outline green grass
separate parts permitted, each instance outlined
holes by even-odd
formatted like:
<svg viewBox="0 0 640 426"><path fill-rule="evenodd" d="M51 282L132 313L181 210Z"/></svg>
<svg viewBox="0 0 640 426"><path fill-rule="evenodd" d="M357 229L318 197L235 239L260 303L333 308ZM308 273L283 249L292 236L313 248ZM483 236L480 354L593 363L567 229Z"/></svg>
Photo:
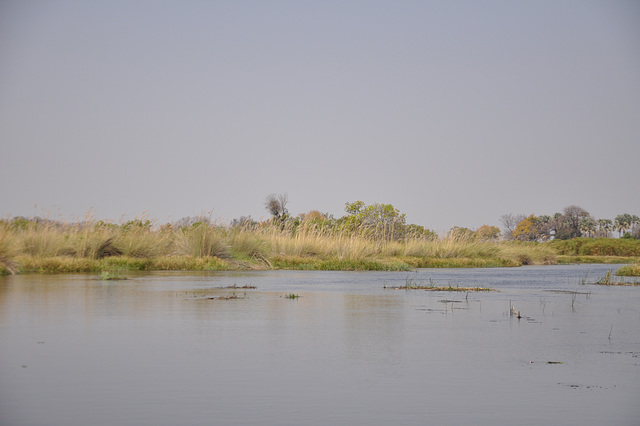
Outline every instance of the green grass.
<svg viewBox="0 0 640 426"><path fill-rule="evenodd" d="M557 258L557 264L612 264L635 263L640 262L640 257L614 256L605 256L583 255L559 255Z"/></svg>
<svg viewBox="0 0 640 426"><path fill-rule="evenodd" d="M602 256L607 257L611 256L622 257L640 257L640 240L634 239L592 238L578 238L567 240L555 240L545 243L557 251L558 255L581 256Z"/></svg>
<svg viewBox="0 0 640 426"><path fill-rule="evenodd" d="M411 269L406 263L399 261L393 261L370 259L356 259L352 260L344 259L324 259L309 257L287 256L276 256L271 262L274 268L279 269L306 270L326 270L361 271L365 270L374 271L407 271Z"/></svg>

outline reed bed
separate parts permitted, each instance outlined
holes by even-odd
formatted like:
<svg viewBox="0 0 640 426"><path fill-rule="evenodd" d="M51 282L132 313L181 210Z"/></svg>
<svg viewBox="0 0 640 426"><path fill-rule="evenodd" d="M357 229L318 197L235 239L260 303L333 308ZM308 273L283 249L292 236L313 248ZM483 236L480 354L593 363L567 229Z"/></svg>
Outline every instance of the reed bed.
<svg viewBox="0 0 640 426"><path fill-rule="evenodd" d="M480 267L519 266L525 264L551 264L556 262L556 251L547 244L481 240L457 236L385 238L351 229L337 229L304 223L294 228L268 223L249 226L230 226L204 221L185 226L159 225L143 218L120 224L106 223L85 218L81 223L64 223L44 220L0 221L0 273L39 272L99 272L115 268L127 270L216 270L285 268L291 269L346 270L407 270L418 267Z"/></svg>

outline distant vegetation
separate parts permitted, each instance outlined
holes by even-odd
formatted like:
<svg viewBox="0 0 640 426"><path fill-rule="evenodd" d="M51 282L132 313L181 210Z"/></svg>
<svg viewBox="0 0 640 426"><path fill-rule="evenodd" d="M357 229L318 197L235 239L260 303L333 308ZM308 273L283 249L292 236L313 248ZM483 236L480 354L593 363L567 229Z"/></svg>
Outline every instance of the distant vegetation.
<svg viewBox="0 0 640 426"><path fill-rule="evenodd" d="M615 231L620 238L635 239L640 239L640 217L626 213L618 215L613 219L595 219L584 209L574 204L564 208L562 213L556 213L552 216L546 215L536 216L532 214L531 216L508 214L502 216L501 221L504 227L504 238L525 241L532 241L565 240L582 237L595 238L610 238Z"/></svg>
<svg viewBox="0 0 640 426"><path fill-rule="evenodd" d="M137 270L221 270L244 269L387 270L407 270L418 267L481 267L518 266L528 264L551 264L593 257L603 261L615 257L616 261L637 262L640 257L640 241L630 237L621 239L599 238L582 238L545 242L540 233L550 228L540 224L556 223L555 233L564 232L559 224L570 224L570 210L552 221L531 216L519 218L512 230L506 229L507 238L496 226L485 225L475 230L455 226L445 235L439 235L423 226L406 223L406 216L390 204L366 204L360 201L345 203L345 216L338 218L315 210L294 217L288 213L286 195L269 195L264 205L272 219L258 222L248 217L236 218L226 225L204 216L185 218L170 224L159 224L149 218L143 217L117 224L93 219L89 216L81 221L70 223L39 218L16 217L0 222L0 273L41 272L99 272ZM627 230L632 233L637 225L631 215Z"/></svg>

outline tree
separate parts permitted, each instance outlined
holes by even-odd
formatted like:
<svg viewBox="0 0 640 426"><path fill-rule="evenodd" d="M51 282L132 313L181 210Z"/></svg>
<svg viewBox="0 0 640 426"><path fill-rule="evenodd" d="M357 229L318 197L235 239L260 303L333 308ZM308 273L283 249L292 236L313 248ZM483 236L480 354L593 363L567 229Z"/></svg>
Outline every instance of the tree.
<svg viewBox="0 0 640 426"><path fill-rule="evenodd" d="M556 215L558 222L556 226L556 238L561 239L569 239L578 237L582 235L580 224L582 219L590 218L590 214L584 209L575 205L571 205L563 208L563 214L558 217Z"/></svg>
<svg viewBox="0 0 640 426"><path fill-rule="evenodd" d="M495 226L483 225L476 230L476 238L483 240L497 240L501 233L499 228Z"/></svg>
<svg viewBox="0 0 640 426"><path fill-rule="evenodd" d="M536 228L538 233L538 239L545 240L549 240L555 232L556 227L556 223L555 219L548 215L541 215L536 218L535 223Z"/></svg>
<svg viewBox="0 0 640 426"><path fill-rule="evenodd" d="M438 236L435 232L420 225L413 224L406 225L403 237L406 239L420 239L437 240Z"/></svg>
<svg viewBox="0 0 640 426"><path fill-rule="evenodd" d="M476 236L476 232L470 229L463 227L454 226L449 232L449 237L456 241L468 241L475 240Z"/></svg>
<svg viewBox="0 0 640 426"><path fill-rule="evenodd" d="M615 228L618 232L620 237L625 233L623 232L631 227L631 223L633 219L632 215L631 215L627 213L616 216L614 220L615 226Z"/></svg>
<svg viewBox="0 0 640 426"><path fill-rule="evenodd" d="M300 213L299 215L302 221L323 221L328 220L329 216L327 213L323 213L317 210L312 210L307 213Z"/></svg>
<svg viewBox="0 0 640 426"><path fill-rule="evenodd" d="M610 236L610 232L612 231L613 227L613 221L609 219L598 219L599 234L607 238Z"/></svg>
<svg viewBox="0 0 640 426"><path fill-rule="evenodd" d="M280 220L284 219L288 212L286 206L288 202L288 197L286 193L281 194L270 194L266 199L265 203L265 207L269 213L273 216L274 219Z"/></svg>
<svg viewBox="0 0 640 426"><path fill-rule="evenodd" d="M579 228L581 235L585 235L585 233L587 237L592 237L596 230L597 222L593 218L589 216L590 217L584 217L579 220Z"/></svg>
<svg viewBox="0 0 640 426"><path fill-rule="evenodd" d="M632 215L631 218L630 222L630 226L631 230L634 235L638 233L637 230L639 224L640 226L640 217L639 217L636 215Z"/></svg>
<svg viewBox="0 0 640 426"><path fill-rule="evenodd" d="M335 221L332 215L315 210L312 210L306 213L299 213L299 218L301 229L308 230L322 230L327 231L334 228Z"/></svg>
<svg viewBox="0 0 640 426"><path fill-rule="evenodd" d="M533 241L537 240L539 235L536 225L536 218L533 214L519 222L516 227L512 234L512 238L524 241Z"/></svg>
<svg viewBox="0 0 640 426"><path fill-rule="evenodd" d="M520 214L516 214L508 213L510 214L505 214L500 217L500 221L503 226L503 234L506 239L510 239L514 238L512 234L516 227L518 223L525 219L527 216Z"/></svg>
<svg viewBox="0 0 640 426"><path fill-rule="evenodd" d="M638 216L634 215L632 217L632 221L631 236L637 239L640 239L640 219Z"/></svg>
<svg viewBox="0 0 640 426"><path fill-rule="evenodd" d="M399 210L390 204L381 204L375 203L368 206L362 201L356 201L352 203L347 202L345 205L345 211L349 214L341 219L341 225L343 230L349 233L359 233L364 236L376 239L396 239L401 237L406 232L406 218L405 214L400 214Z"/></svg>

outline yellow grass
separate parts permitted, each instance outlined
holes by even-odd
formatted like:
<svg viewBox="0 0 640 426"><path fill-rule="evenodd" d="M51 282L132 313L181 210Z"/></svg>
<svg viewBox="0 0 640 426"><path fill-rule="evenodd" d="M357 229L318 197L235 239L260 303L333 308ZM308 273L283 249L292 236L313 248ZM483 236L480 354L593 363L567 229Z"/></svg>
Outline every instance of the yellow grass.
<svg viewBox="0 0 640 426"><path fill-rule="evenodd" d="M285 268L312 269L362 269L405 270L414 267L464 267L517 266L525 264L552 264L556 262L555 252L548 244L484 241L461 237L413 238L398 240L368 238L357 233L343 232L315 226L302 226L292 230L264 224L250 228L233 228L207 223L181 228L166 225L160 226L142 221L118 225L87 220L82 223L70 224L27 221L19 226L6 222L0 222L0 273L33 272L97 272L114 267L135 270L207 270Z"/></svg>

